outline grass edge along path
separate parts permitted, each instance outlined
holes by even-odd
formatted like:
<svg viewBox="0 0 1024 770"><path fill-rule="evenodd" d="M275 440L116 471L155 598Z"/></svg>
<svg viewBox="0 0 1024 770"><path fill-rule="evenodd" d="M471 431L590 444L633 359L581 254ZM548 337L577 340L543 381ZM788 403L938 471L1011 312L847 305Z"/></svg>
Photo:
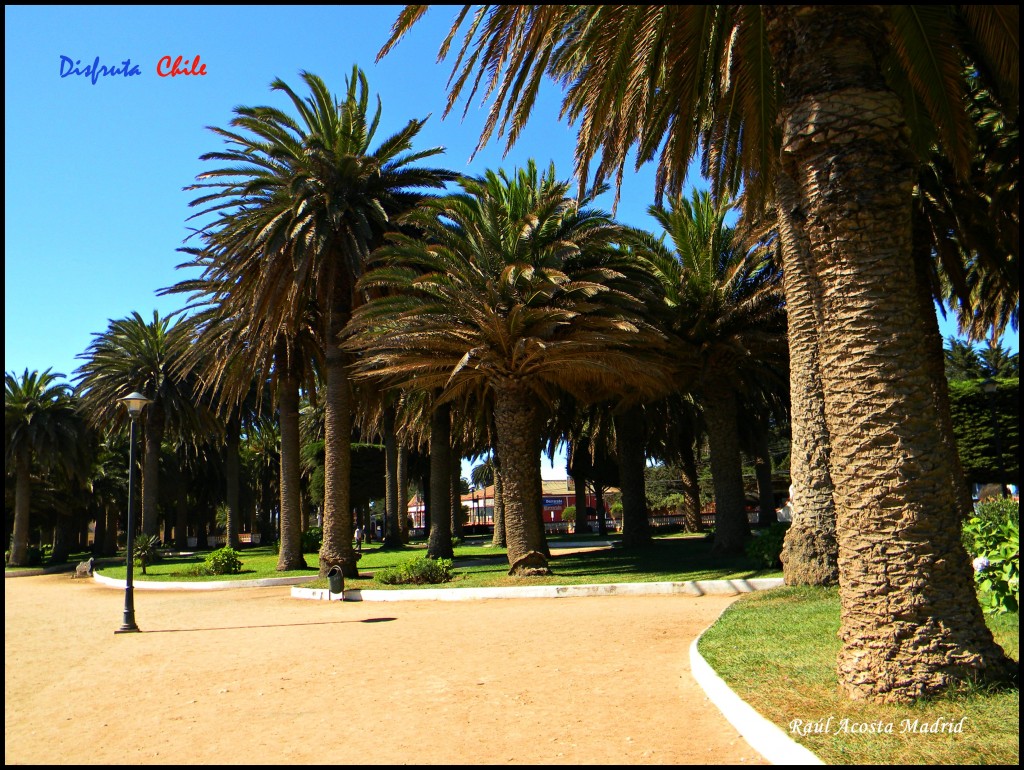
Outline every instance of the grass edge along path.
<svg viewBox="0 0 1024 770"><path fill-rule="evenodd" d="M1019 764L1019 690L993 691L976 687L907 705L883 705L850 700L838 690L835 668L839 647L839 602L837 589L785 588L744 596L731 606L701 638L698 649L715 671L746 703L828 764ZM997 640L1014 659L1019 661L1019 615L986 616Z"/></svg>
<svg viewBox="0 0 1024 770"><path fill-rule="evenodd" d="M781 570L759 570L747 557L722 558L711 554L711 541L698 537L658 538L650 547L629 551L616 547L599 546L588 552L560 554L552 557L553 576L525 578L509 578L505 551L470 540L455 548L455 576L451 582L434 585L386 585L373 581L372 574L378 569L395 566L426 554L425 545L417 544L394 550L385 550L376 545L365 548L359 563L360 578L345 579L346 589L375 589L458 588L623 583L780 577ZM241 550L242 572L235 575L189 577L181 574L189 564L203 561L204 553L162 560L148 567L146 576L135 570L135 582L161 581L248 580L271 577L309 576L308 588L327 588L327 579L317 579L318 556L306 553L307 570L279 572L275 569L277 557L272 548L266 547ZM103 576L124 580L124 565L101 568ZM551 547L557 550L559 543L552 539Z"/></svg>

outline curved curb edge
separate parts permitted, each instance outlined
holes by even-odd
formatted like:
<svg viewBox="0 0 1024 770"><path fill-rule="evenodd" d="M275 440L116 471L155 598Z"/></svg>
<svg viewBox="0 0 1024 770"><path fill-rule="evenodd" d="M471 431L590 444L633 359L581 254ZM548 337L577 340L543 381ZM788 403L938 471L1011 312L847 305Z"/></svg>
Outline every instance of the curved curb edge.
<svg viewBox="0 0 1024 770"><path fill-rule="evenodd" d="M341 594L331 593L328 588L304 588L293 586L290 593L293 598L331 601L451 601L508 598L555 598L589 596L673 594L700 596L710 594L737 594L769 589L783 585L783 578L667 582L602 584L488 588L455 588L404 590L348 589Z"/></svg>
<svg viewBox="0 0 1024 770"><path fill-rule="evenodd" d="M790 765L824 765L825 763L812 752L789 737L783 730L760 714L736 694L714 670L698 651L698 644L706 629L690 645L690 661L691 673L711 701L722 713L726 720L736 728L748 744L773 764Z"/></svg>

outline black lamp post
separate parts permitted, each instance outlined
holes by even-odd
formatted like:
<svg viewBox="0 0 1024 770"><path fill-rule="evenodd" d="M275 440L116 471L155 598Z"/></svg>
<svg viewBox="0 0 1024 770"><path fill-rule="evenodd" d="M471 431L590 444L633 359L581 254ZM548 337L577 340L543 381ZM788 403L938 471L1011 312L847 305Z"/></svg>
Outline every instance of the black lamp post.
<svg viewBox="0 0 1024 770"><path fill-rule="evenodd" d="M1002 498L1008 498L1008 493L1004 461L1001 443L1001 434L998 422L995 399L999 384L992 378L987 378L982 383L982 387L988 398L991 420L994 433L994 438L999 474L999 480Z"/></svg>
<svg viewBox="0 0 1024 770"><path fill-rule="evenodd" d="M121 626L115 633L137 632L140 630L136 624L134 612L133 589L133 552L134 530L134 505L135 441L136 424L143 408L152 401L136 391L119 400L127 407L131 418L129 456L128 505L126 540L126 563L127 567L123 621Z"/></svg>

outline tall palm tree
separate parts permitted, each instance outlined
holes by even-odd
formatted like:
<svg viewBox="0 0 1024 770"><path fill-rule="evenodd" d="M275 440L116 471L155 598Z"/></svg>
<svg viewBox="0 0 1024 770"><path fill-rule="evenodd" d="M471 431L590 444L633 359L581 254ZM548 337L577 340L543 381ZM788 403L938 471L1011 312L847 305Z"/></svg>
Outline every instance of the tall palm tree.
<svg viewBox="0 0 1024 770"><path fill-rule="evenodd" d="M725 223L732 206L714 203L709 192L693 191L691 199L674 198L667 209L653 205L649 211L668 236L672 246L640 232L636 236L643 247L637 253L660 282L665 298L659 314L676 345L670 354L683 361L696 350L697 372L693 389L707 429L716 502L715 550L725 553L740 552L749 533L742 476L741 447L738 419L742 400L757 396L773 382L776 389L783 388L788 375L786 325L780 270L775 267L771 253L759 248L749 251L738 247L734 229Z"/></svg>
<svg viewBox="0 0 1024 770"><path fill-rule="evenodd" d="M678 193L699 142L719 190L742 181L752 198L775 196L782 217L800 226L781 229L790 318L803 313L810 321L790 336L794 365L801 346L816 346L837 513L841 606L839 683L851 697L901 701L937 691L964 677L1010 677L1015 669L986 628L958 532L964 512L947 451L933 463L933 448L944 445L943 426L931 417L942 410L932 371L915 365L927 342L912 253L912 199L917 163L936 142L961 177L966 176L974 136L966 104L965 59L992 90L1004 113L1016 118L1019 99L1019 8L1015 6L710 6L478 6L457 60L449 110L466 84L496 96L481 143L498 127L513 142L529 116L541 79L549 73L566 87L564 113L580 125L577 155L580 178L590 178L591 161L601 153L594 175L599 179L621 173L634 148L638 165L658 158L658 188ZM427 9L410 5L400 16L383 55ZM445 52L472 7L466 7L458 17L441 53ZM794 408L794 441L799 422L811 416Z"/></svg>
<svg viewBox="0 0 1024 770"><path fill-rule="evenodd" d="M281 329L292 328L308 302L319 312L318 339L322 350L326 431L324 535L320 558L321 574L338 564L350 578L357 575L349 500L350 448L353 421L347 355L336 343L355 301L353 292L365 258L390 228L392 219L421 200L423 188L439 188L454 176L447 171L416 166L417 161L441 153L441 148L413 151L411 145L425 122L417 119L373 147L382 109L370 110L366 76L355 66L342 99L332 94L322 80L309 72L300 74L311 95L303 99L284 82L276 79L270 88L285 94L298 114L298 120L274 107L237 107L231 130L213 128L229 145L229 150L205 154L202 159L228 162L226 166L204 173L193 189L210 189L192 204L206 207L200 214L219 212L218 219L207 229L216 233L215 241L241 260L232 271L252 270L261 278L249 294L236 300L257 311L248 314L247 338L252 345L269 344Z"/></svg>
<svg viewBox="0 0 1024 770"><path fill-rule="evenodd" d="M532 162L513 177L501 172L461 181L462 192L429 203L409 218L427 235L425 239L393 235L394 245L379 250L378 268L363 278L362 286L392 288L396 293L372 300L353 313L351 347L361 353L360 376L382 378L401 387L440 392L439 404L474 395L481 403L492 399L497 449L504 488L505 527L511 575L549 572L538 505L541 411L563 389L588 398L629 384L641 391L652 389L660 370L646 365L628 346L656 342L657 336L641 319L645 298L639 272L614 245L624 234L604 213L588 208L590 197L574 202L552 167L542 175Z"/></svg>
<svg viewBox="0 0 1024 770"><path fill-rule="evenodd" d="M15 515L9 562L10 566L24 566L27 562L31 484L31 470L34 463L43 469L60 467L70 474L80 471L85 458L82 451L85 444L85 424L75 404L71 387L60 379L65 375L49 370L28 372L27 368L20 378L12 372L5 372L5 467L15 475Z"/></svg>
<svg viewBox="0 0 1024 770"><path fill-rule="evenodd" d="M77 388L90 423L100 431L125 428L129 417L119 400L132 391L142 392L150 401L141 418L144 431L144 446L142 480L142 512L141 533L149 535L157 535L158 521L160 447L167 431L200 434L210 427L208 414L193 398L193 383L179 373L176 362L186 345L184 324L169 317L162 317L155 310L149 323L136 311L125 319L112 320L105 332L94 334L88 349L77 357L84 362L76 371Z"/></svg>

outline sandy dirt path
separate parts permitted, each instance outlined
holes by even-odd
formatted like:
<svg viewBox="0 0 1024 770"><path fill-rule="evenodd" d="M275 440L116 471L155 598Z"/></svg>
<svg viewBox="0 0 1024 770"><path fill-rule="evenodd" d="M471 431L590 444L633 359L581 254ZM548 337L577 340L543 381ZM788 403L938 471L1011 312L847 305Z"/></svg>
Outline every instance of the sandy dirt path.
<svg viewBox="0 0 1024 770"><path fill-rule="evenodd" d="M136 591L136 618L142 633L114 635L122 620L123 592L63 574L5 579L5 764L764 764L707 699L689 673L688 645L734 598L662 596L482 600L458 602L322 602L290 598L288 587L215 591Z"/></svg>

